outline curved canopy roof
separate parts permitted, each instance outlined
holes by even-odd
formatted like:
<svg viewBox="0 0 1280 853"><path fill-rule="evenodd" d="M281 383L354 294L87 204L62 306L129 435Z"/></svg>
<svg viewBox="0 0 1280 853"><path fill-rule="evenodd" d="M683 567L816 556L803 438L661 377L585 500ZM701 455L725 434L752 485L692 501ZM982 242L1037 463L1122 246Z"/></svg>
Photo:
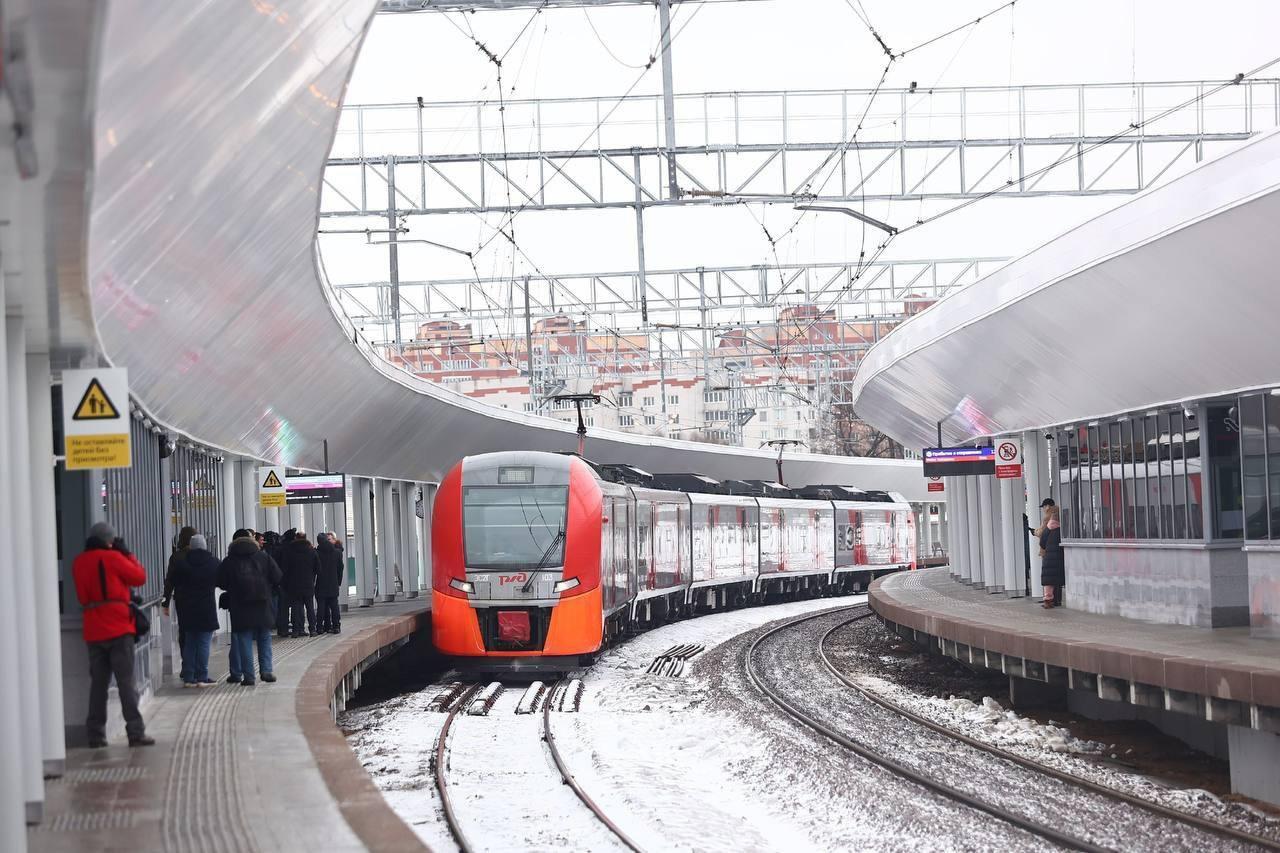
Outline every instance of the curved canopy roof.
<svg viewBox="0 0 1280 853"><path fill-rule="evenodd" d="M101 36L95 110L95 166L88 243L89 279L98 334L107 358L130 369L131 390L158 420L230 452L318 469L325 438L333 467L355 474L435 480L464 454L504 449L570 450L577 441L568 424L489 407L398 370L370 350L338 314L318 264L314 242L321 179L345 87L376 0L296 0L288 3L110 4ZM604 462L627 462L652 471L695 470L719 478L773 478L773 453L600 431L588 439L587 455ZM789 454L784 472L792 482L837 482L900 492L912 499L926 499L919 463Z"/></svg>
<svg viewBox="0 0 1280 853"><path fill-rule="evenodd" d="M1280 239L1280 132L1269 132L1238 148L1077 227L940 302L894 330L867 352L853 387L858 414L908 447L934 446L938 421L943 421L944 444L1103 417L1280 383L1280 341L1274 319L1280 316Z"/></svg>

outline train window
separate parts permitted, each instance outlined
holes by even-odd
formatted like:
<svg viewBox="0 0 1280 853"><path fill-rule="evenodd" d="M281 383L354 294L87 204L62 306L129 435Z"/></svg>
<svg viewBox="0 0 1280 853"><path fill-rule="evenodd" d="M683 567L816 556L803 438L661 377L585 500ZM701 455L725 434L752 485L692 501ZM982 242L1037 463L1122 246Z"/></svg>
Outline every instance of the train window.
<svg viewBox="0 0 1280 853"><path fill-rule="evenodd" d="M470 486L464 488L463 506L466 564L469 569L495 569L530 570L540 567L559 567L563 562L568 487L564 486Z"/></svg>

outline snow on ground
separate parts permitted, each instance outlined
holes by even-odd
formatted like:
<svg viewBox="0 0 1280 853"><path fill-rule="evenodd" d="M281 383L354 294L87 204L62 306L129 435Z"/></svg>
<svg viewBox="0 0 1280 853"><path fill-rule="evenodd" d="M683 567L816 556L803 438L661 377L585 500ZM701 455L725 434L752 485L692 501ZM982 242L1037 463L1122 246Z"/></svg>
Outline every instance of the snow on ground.
<svg viewBox="0 0 1280 853"><path fill-rule="evenodd" d="M879 676L853 671L846 671L858 684L915 713L956 732L1098 784L1105 785L1168 807L1178 809L1250 832L1280 838L1280 819L1240 802L1228 802L1201 788L1175 789L1151 778L1099 762L1109 754L1110 747L1103 743L1079 739L1051 721L1046 726L1004 708L992 697L983 697L980 703L952 696L946 699L922 694Z"/></svg>
<svg viewBox="0 0 1280 853"><path fill-rule="evenodd" d="M652 659L673 645L696 642L709 648L770 622L818 610L865 602L865 595L726 611L654 629L611 649L586 674L581 712L552 714L552 727L568 764L586 790L622 828L648 850L819 850L842 846L826 837L823 824L833 809L850 811L849 803L824 800L798 810L795 796L779 796L779 789L792 790L797 780L768 777L778 747L735 715L706 708L710 682L699 666L707 652L695 657L680 679L646 674ZM618 843L561 783L540 736L541 714L515 715L523 687L508 688L487 717L458 716L451 731L448 781L457 815L473 844L483 850L619 849ZM426 710L439 685L371 707L348 712L339 721L361 761L392 807L433 850L455 849L436 796L431 758L445 714Z"/></svg>

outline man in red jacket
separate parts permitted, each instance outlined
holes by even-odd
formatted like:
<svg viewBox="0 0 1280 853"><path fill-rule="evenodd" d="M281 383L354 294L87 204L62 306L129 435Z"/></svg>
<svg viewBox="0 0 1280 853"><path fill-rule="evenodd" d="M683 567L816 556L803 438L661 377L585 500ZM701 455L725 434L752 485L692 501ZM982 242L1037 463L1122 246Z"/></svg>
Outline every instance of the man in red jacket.
<svg viewBox="0 0 1280 853"><path fill-rule="evenodd" d="M110 678L114 673L130 746L149 746L156 742L145 734L145 724L139 710L133 675L134 668L135 624L130 606L131 588L143 585L146 580L146 571L107 522L97 522L90 529L85 551L74 559L72 570L78 599L83 609L83 636L88 648L91 678L88 716L86 722L90 748L106 747L107 700Z"/></svg>

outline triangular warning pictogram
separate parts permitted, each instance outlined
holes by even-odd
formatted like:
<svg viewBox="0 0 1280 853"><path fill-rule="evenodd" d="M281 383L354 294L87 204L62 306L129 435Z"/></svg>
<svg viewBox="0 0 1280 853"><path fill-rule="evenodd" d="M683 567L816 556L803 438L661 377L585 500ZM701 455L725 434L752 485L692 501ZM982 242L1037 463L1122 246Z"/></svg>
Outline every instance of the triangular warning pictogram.
<svg viewBox="0 0 1280 853"><path fill-rule="evenodd" d="M262 484L262 488L267 489L274 489L283 488L283 485L274 470L270 470Z"/></svg>
<svg viewBox="0 0 1280 853"><path fill-rule="evenodd" d="M99 381L95 376L91 380L72 417L73 420L112 420L120 418L120 413L108 396Z"/></svg>

